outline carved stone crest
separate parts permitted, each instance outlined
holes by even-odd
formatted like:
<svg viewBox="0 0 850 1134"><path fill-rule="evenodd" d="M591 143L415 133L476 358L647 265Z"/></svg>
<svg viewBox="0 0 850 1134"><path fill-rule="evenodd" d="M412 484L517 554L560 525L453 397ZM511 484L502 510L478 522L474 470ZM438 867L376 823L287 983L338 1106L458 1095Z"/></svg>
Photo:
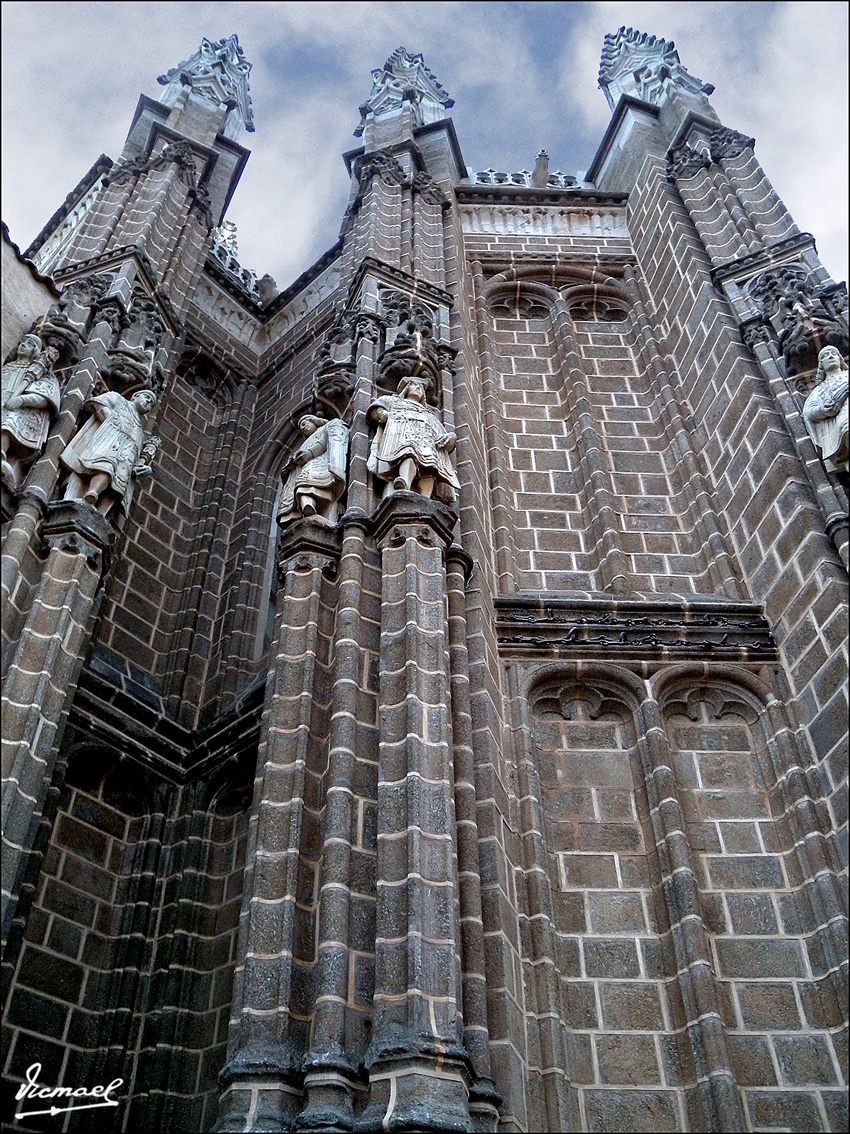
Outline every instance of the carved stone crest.
<svg viewBox="0 0 850 1134"><path fill-rule="evenodd" d="M372 90L366 102L360 107L361 122L353 133L358 137L362 136L368 117L378 117L407 105L412 109L414 127L442 119L444 110L455 104L431 70L425 64L421 54L410 55L403 47L399 47L390 56L382 68L372 71Z"/></svg>

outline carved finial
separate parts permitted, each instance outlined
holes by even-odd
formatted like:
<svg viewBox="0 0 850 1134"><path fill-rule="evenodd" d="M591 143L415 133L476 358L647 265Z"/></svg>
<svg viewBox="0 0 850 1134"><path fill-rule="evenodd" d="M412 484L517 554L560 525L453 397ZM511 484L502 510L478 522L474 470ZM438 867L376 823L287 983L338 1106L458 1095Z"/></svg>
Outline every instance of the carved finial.
<svg viewBox="0 0 850 1134"><path fill-rule="evenodd" d="M599 71L599 84L613 110L622 95L628 95L659 106L666 98L666 87L669 82L694 96L709 96L714 90L714 86L690 75L681 64L674 43L631 28L621 27L615 34L609 33L605 36Z"/></svg>
<svg viewBox="0 0 850 1134"><path fill-rule="evenodd" d="M548 186L549 174L549 157L546 149L541 149L536 156L536 162L531 181L532 186L536 188L542 188Z"/></svg>
<svg viewBox="0 0 850 1134"><path fill-rule="evenodd" d="M248 78L252 65L246 61L236 34L216 42L204 38L199 49L188 59L158 78L158 83L166 87L160 101L168 106L176 106L184 86L190 87L193 93L217 106L225 105L230 110L237 109L243 127L251 133L254 129Z"/></svg>
<svg viewBox="0 0 850 1134"><path fill-rule="evenodd" d="M358 137L362 136L365 125L369 116L379 116L400 108L405 102L412 108L415 126L437 121L444 117L444 111L455 104L431 70L425 64L421 54L410 55L404 47L398 47L390 56L382 68L372 71L372 90L366 102L360 107L361 122L353 134Z"/></svg>

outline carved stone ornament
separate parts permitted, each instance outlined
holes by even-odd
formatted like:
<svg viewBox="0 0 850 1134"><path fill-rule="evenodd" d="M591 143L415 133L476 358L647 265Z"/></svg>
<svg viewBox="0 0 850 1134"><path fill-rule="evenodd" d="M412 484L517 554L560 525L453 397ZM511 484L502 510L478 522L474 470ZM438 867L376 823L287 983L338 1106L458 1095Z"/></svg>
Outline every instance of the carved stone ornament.
<svg viewBox="0 0 850 1134"><path fill-rule="evenodd" d="M47 438L51 420L59 413L61 392L54 368L60 353L55 347L45 345L37 334L27 334L19 345L15 359L2 367L2 417L0 425L0 440L2 444L2 481L10 491L17 492L24 477L26 468L40 452Z"/></svg>
<svg viewBox="0 0 850 1134"><path fill-rule="evenodd" d="M442 189L436 184L427 172L421 171L414 176L411 187L413 192L420 195L423 201L427 203L438 205L442 208L448 207L449 201Z"/></svg>
<svg viewBox="0 0 850 1134"><path fill-rule="evenodd" d="M123 184L146 172L165 169L172 163L176 164L181 180L192 189L196 186L197 166L191 148L187 142L181 140L164 146L158 154L143 154L131 159L117 163L112 168L104 179L104 186L111 184Z"/></svg>
<svg viewBox="0 0 850 1134"><path fill-rule="evenodd" d="M369 408L369 418L378 424L366 467L377 477L387 482L385 496L397 491L415 491L428 498L433 497L446 503L452 503L460 486L450 458L458 440L453 432L446 431L439 416L427 404L427 395L430 384L430 378L420 370L401 379L397 394L378 396Z"/></svg>
<svg viewBox="0 0 850 1134"><path fill-rule="evenodd" d="M753 149L755 145L755 139L747 136L727 127L723 127L711 133L709 141L711 155L713 162L718 162L724 158L734 158L739 156L749 148Z"/></svg>
<svg viewBox="0 0 850 1134"><path fill-rule="evenodd" d="M764 316L769 319L776 314L782 301L796 296L804 286L808 278L808 270L802 263L792 262L760 273L748 281L744 288L745 293L750 296L761 309Z"/></svg>
<svg viewBox="0 0 850 1134"><path fill-rule="evenodd" d="M829 461L832 467L846 471L850 468L848 458L848 367L839 350L834 346L826 346L820 351L814 388L805 401L803 415L807 429L825 461Z"/></svg>
<svg viewBox="0 0 850 1134"><path fill-rule="evenodd" d="M409 188L411 183L397 159L390 152L378 151L361 158L354 166L354 171L358 184L356 194L349 204L343 217L339 236L343 238L352 226L354 217L371 186L373 180L377 175L383 183L390 186L395 185Z"/></svg>
<svg viewBox="0 0 850 1134"><path fill-rule="evenodd" d="M236 34L216 42L204 38L198 50L188 59L158 78L157 82L165 87L161 101L166 105L176 105L183 87L189 87L195 95L214 105L238 110L241 123L248 132L253 132L254 128L248 79L252 65L247 62Z"/></svg>
<svg viewBox="0 0 850 1134"><path fill-rule="evenodd" d="M71 472L63 495L66 500L83 500L106 515L118 500L127 511L131 500L131 483L133 476L150 472L150 462L143 457L146 443L143 420L156 407L156 397L151 389L141 389L128 398L112 390L88 400L84 407L91 415L67 445L59 460Z"/></svg>
<svg viewBox="0 0 850 1134"><path fill-rule="evenodd" d="M133 289L128 312L121 310L117 330L117 344L109 352L109 378L112 386L122 390L142 384L154 385L156 354L162 342L164 327L156 302L140 285L136 284Z"/></svg>
<svg viewBox="0 0 850 1134"><path fill-rule="evenodd" d="M825 346L834 346L842 353L848 353L848 332L846 318L836 318L828 310L819 296L811 294L806 287L801 287L796 294L783 297L779 307L783 329L778 340L785 358L786 373L789 377L805 371L811 371L818 363L820 353Z"/></svg>
<svg viewBox="0 0 850 1134"><path fill-rule="evenodd" d="M367 100L360 108L361 122L353 133L357 137L361 137L369 116L377 117L399 109L406 103L412 108L414 127L443 119L445 110L453 106L454 102L425 63L421 54L411 55L402 47L398 47L388 58L383 68L372 71L372 90Z"/></svg>
<svg viewBox="0 0 850 1134"><path fill-rule="evenodd" d="M83 343L93 322L97 321L99 305L114 279L113 274L97 274L73 281L63 291L61 296L49 309L37 328L39 336L45 344L55 346L59 351L63 364L73 363L77 361ZM117 321L114 330L118 329Z"/></svg>
<svg viewBox="0 0 850 1134"><path fill-rule="evenodd" d="M672 182L682 179L688 179L693 177L701 170L711 167L712 160L709 154L693 147L686 143L682 143L668 154L667 163L667 169L668 179Z"/></svg>
<svg viewBox="0 0 850 1134"><path fill-rule="evenodd" d="M298 429L305 436L303 441L283 470L283 488L277 515L278 525L285 525L298 518L319 518L330 524L336 524L339 500L345 490L349 433L347 426L338 419L327 421L317 415L307 414L298 421Z"/></svg>
<svg viewBox="0 0 850 1134"><path fill-rule="evenodd" d="M707 104L707 98L714 90L714 86L690 75L681 63L673 41L669 41L623 26L615 33L605 35L598 79L599 84L613 110L622 96L627 95L655 105L660 105L665 99L670 85Z"/></svg>
<svg viewBox="0 0 850 1134"><path fill-rule="evenodd" d="M399 312L397 321L398 327L389 345L378 361L378 384L389 389L399 387L403 379L420 376L426 381L426 392L436 393L440 376L440 365L432 335L432 317L430 311L417 305L404 305Z"/></svg>

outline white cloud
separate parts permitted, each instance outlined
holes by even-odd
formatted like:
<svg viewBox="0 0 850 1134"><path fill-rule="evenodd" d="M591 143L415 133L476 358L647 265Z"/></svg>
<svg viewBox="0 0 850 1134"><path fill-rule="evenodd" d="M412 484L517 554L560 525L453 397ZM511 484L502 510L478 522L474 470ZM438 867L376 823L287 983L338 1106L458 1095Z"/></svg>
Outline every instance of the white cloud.
<svg viewBox="0 0 850 1134"><path fill-rule="evenodd" d="M156 76L193 53L203 34L216 39L236 31L253 67L251 80L257 132L241 139L253 152L229 211L239 228L240 260L286 286L334 241L349 192L341 154L357 144L351 134L370 86L370 74L399 43L421 53L458 103L452 112L467 162L478 169L489 163L508 171L529 166L541 145L549 149L555 166L574 172L568 161L587 166L607 123L608 107L595 82L603 35L624 23L676 40L685 67L718 87L712 102L725 123L755 136L763 166L802 229L814 230L824 262L841 279L846 273L846 7L842 4L657 3L529 4L459 3L9 3L3 4L3 214L17 243L27 245L102 150L117 158L139 93L157 96Z"/></svg>

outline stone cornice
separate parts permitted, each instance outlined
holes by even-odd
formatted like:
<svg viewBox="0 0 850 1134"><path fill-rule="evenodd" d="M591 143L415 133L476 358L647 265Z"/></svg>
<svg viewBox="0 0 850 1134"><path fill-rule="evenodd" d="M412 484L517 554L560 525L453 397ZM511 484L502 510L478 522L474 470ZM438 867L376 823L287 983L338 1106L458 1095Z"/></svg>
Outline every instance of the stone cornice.
<svg viewBox="0 0 850 1134"><path fill-rule="evenodd" d="M443 305L452 308L454 301L453 296L447 291L425 281L397 267L385 263L372 256L367 256L362 260L349 289L346 306L346 310L353 310L356 298L364 280L369 274L377 277L380 281L399 288L407 293L432 302L439 306Z"/></svg>
<svg viewBox="0 0 850 1134"><path fill-rule="evenodd" d="M769 268L783 263L807 250L816 251L814 236L808 233L800 233L789 237L765 249L744 255L712 269L710 274L713 283L718 286L731 280L743 279Z"/></svg>
<svg viewBox="0 0 850 1134"><path fill-rule="evenodd" d="M676 603L645 598L615 600L604 597L557 598L544 594L496 598L496 627L501 648L514 652L563 656L635 657L663 660L669 658L699 658L768 660L776 657L776 648L766 621L758 606L694 596Z"/></svg>
<svg viewBox="0 0 850 1134"><path fill-rule="evenodd" d="M594 189L545 187L540 189L507 184L503 185L463 184L454 188L458 204L479 203L552 205L562 207L573 204L585 208L589 205L612 206L622 206L627 203L629 194L625 192L607 192Z"/></svg>

